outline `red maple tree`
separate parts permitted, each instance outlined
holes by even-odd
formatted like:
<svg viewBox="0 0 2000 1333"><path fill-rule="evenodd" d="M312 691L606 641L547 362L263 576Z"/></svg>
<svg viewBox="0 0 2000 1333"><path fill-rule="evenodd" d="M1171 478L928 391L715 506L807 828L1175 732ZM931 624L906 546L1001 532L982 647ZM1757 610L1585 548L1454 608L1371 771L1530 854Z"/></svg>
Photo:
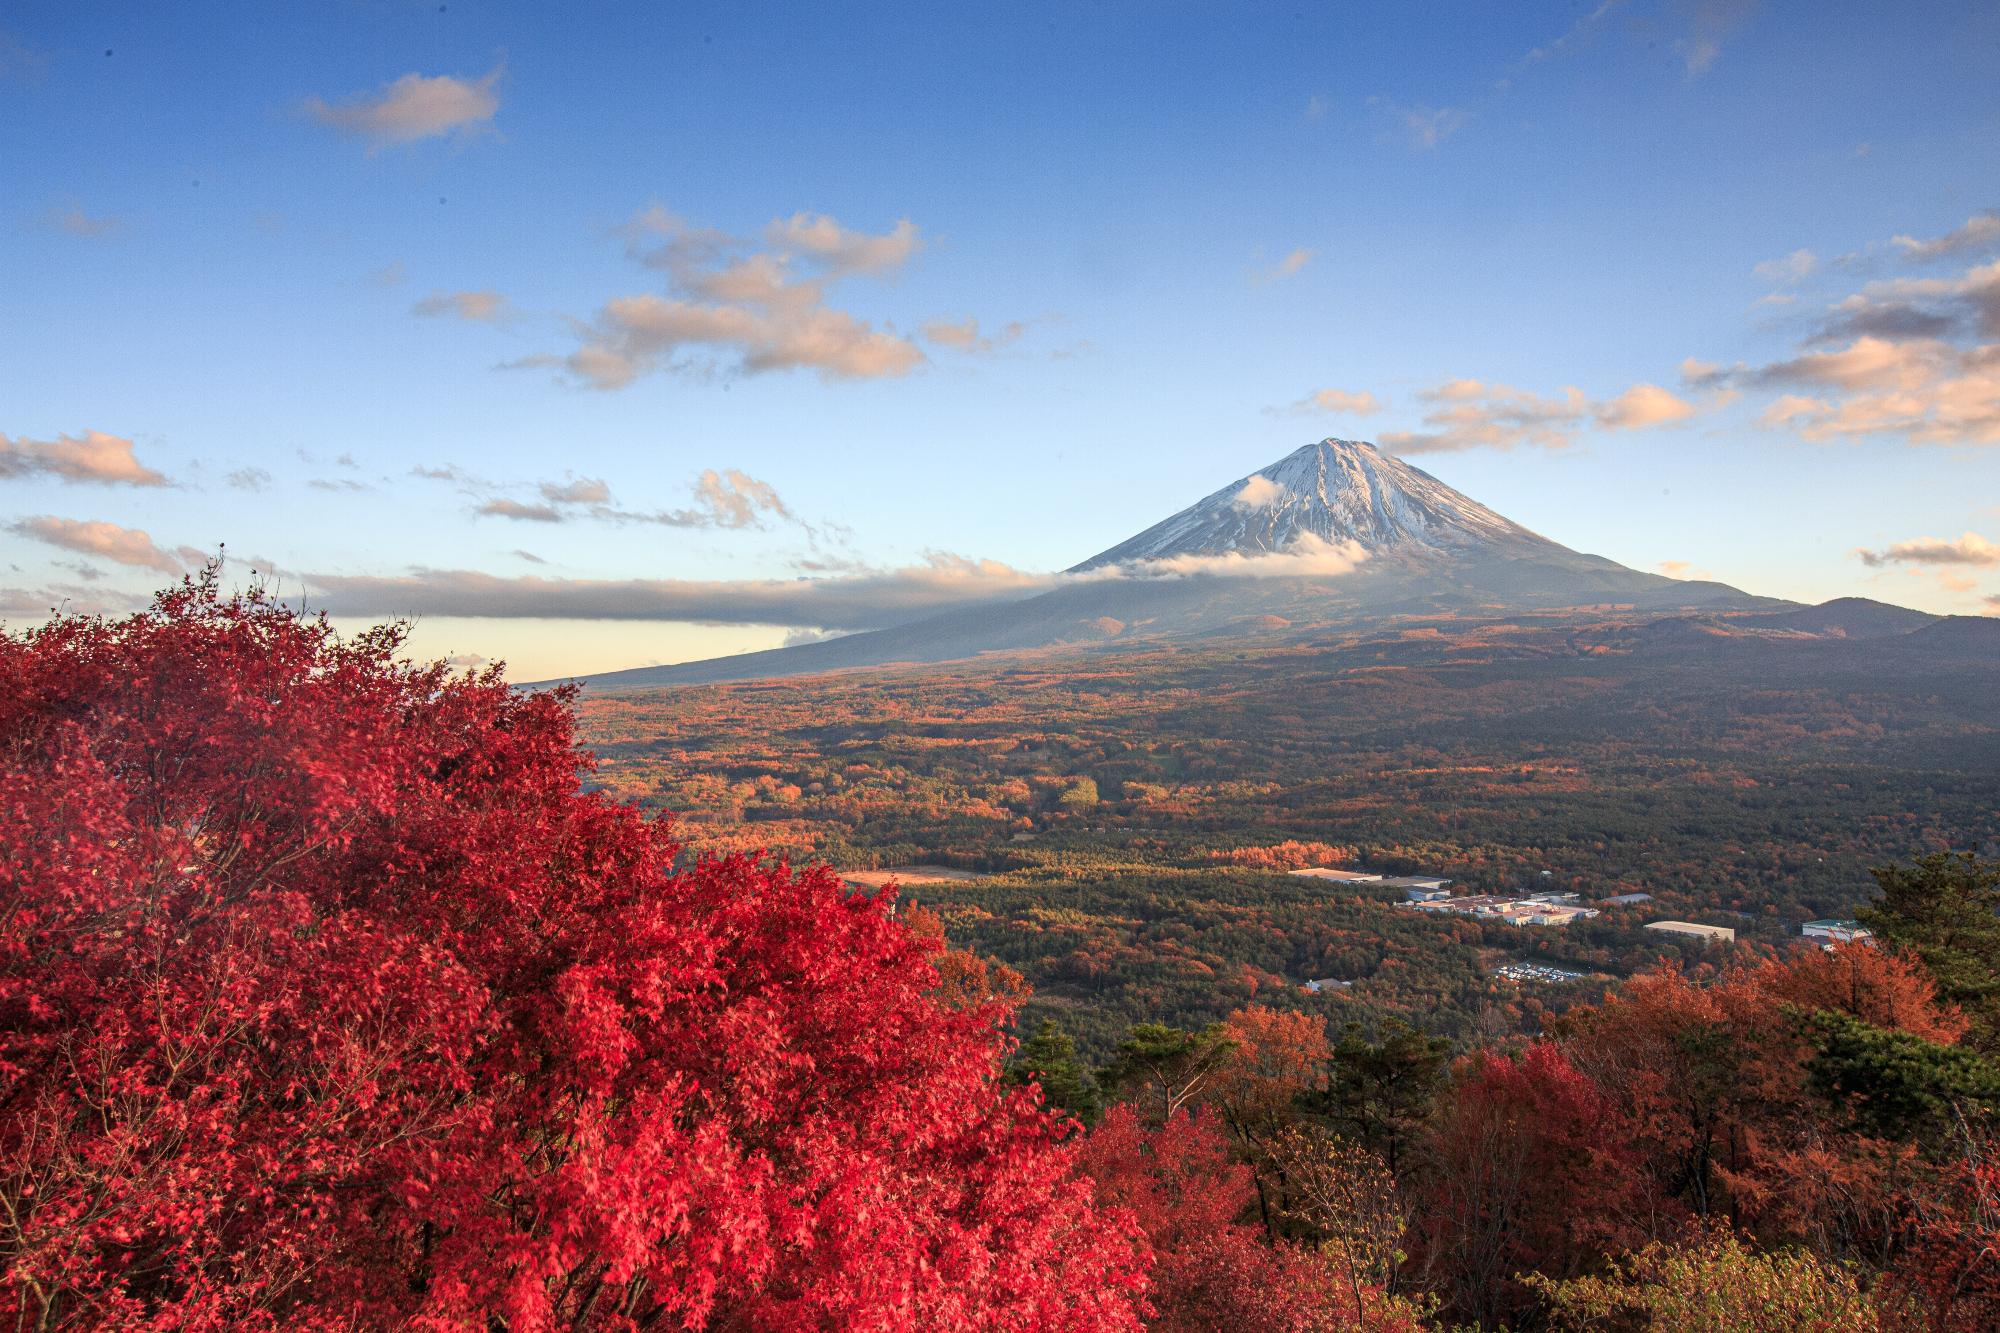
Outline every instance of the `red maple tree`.
<svg viewBox="0 0 2000 1333"><path fill-rule="evenodd" d="M258 594L224 598L211 573L124 622L68 617L0 646L0 1311L18 1327L293 1328L1119 1329L1136 1327L1144 1248L1125 1213L1097 1208L1054 1119L996 1080L1007 1003L943 1004L928 944L821 868L797 872L742 857L685 864L667 825L587 790L565 694L518 695L497 677L399 664L394 629L346 640Z"/></svg>
<svg viewBox="0 0 2000 1333"><path fill-rule="evenodd" d="M1416 1309L1373 1284L1353 1288L1361 1311L1350 1302L1345 1265L1335 1256L1311 1246L1268 1237L1261 1228L1245 1222L1254 1200L1252 1168L1232 1159L1228 1135L1212 1110L1176 1111L1162 1123L1149 1126L1130 1102L1113 1106L1083 1144L1084 1163L1106 1200L1130 1209L1144 1229L1154 1254L1149 1328L1158 1333L1203 1333L1225 1329L1237 1333L1415 1333L1420 1325Z"/></svg>

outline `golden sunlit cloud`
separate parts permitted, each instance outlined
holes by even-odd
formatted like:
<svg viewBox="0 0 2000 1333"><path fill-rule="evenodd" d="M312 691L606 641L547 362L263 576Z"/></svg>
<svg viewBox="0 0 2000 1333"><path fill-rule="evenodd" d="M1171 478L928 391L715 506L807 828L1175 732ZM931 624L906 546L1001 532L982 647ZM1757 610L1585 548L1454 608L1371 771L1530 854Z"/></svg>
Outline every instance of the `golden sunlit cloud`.
<svg viewBox="0 0 2000 1333"><path fill-rule="evenodd" d="M1582 431L1593 426L1608 431L1640 430L1684 421L1696 414L1696 407L1657 385L1640 382L1610 400L1594 401L1574 386L1565 387L1559 396L1544 396L1503 384L1461 378L1422 392L1417 396L1428 405L1421 432L1384 432L1379 439L1383 447L1400 454L1459 451L1484 447L1507 449L1524 446L1558 450L1570 446Z"/></svg>
<svg viewBox="0 0 2000 1333"><path fill-rule="evenodd" d="M678 368L684 354L719 358L720 367L746 374L809 368L827 379L877 379L904 376L927 359L914 342L826 304L827 287L854 274L883 274L903 265L921 246L918 229L905 219L884 235L852 231L828 216L801 214L772 222L763 234L768 250L748 251L748 243L720 232L693 227L655 205L621 228L635 259L668 273L672 290L666 297L646 292L607 301L584 333L583 344L561 363L580 382L603 391L625 388L645 374Z"/></svg>
<svg viewBox="0 0 2000 1333"><path fill-rule="evenodd" d="M2000 546L1976 533L1968 531L1955 540L1928 537L1895 543L1880 551L1859 550L1855 553L1862 562L1872 568L1892 564L1910 564L1931 566L2000 567Z"/></svg>
<svg viewBox="0 0 2000 1333"><path fill-rule="evenodd" d="M1364 416L1376 414L1382 410L1383 404L1371 391L1356 392L1337 388L1327 388L1316 391L1283 410L1291 414L1331 413Z"/></svg>
<svg viewBox="0 0 2000 1333"><path fill-rule="evenodd" d="M10 525L10 532L72 552L104 558L123 565L177 575L205 559L202 552L186 546L171 554L156 545L145 530L125 528L111 522L71 520L52 516L27 517Z"/></svg>
<svg viewBox="0 0 2000 1333"><path fill-rule="evenodd" d="M138 462L132 440L89 429L80 436L60 435L52 442L0 435L0 477L51 476L67 481L152 487L168 485L166 476Z"/></svg>

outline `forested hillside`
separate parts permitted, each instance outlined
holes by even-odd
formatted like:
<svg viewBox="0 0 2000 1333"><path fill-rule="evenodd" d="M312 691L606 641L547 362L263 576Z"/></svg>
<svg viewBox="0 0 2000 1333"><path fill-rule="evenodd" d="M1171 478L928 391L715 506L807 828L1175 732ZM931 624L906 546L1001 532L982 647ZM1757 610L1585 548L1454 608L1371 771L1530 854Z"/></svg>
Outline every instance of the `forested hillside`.
<svg viewBox="0 0 2000 1333"><path fill-rule="evenodd" d="M1663 917L1728 925L1749 953L1790 947L1807 919L1847 916L1873 893L1868 866L1952 847L2000 848L2000 665L1973 657L1888 656L1872 642L1658 641L1621 625L1563 620L1539 626L1465 626L1251 651L1158 652L830 676L813 680L585 696L580 724L613 791L669 811L703 844L823 859L843 870L932 864L980 873L978 881L912 882L908 892L941 913L956 938L1021 970L1035 988L1034 1013L1060 1012L1094 1055L1132 1021L1208 1022L1249 1001L1306 1006L1340 1020L1414 1014L1447 1035L1533 1030L1537 1015L1662 959L1701 961L1705 948L1639 929ZM1637 892L1652 898L1557 930L1409 914L1396 891L1301 880L1282 873L1313 860L1448 877L1468 892L1573 891L1587 904ZM1525 990L1492 974L1506 960L1556 961L1589 981ZM1326 977L1355 983L1331 996L1305 997L1299 984Z"/></svg>

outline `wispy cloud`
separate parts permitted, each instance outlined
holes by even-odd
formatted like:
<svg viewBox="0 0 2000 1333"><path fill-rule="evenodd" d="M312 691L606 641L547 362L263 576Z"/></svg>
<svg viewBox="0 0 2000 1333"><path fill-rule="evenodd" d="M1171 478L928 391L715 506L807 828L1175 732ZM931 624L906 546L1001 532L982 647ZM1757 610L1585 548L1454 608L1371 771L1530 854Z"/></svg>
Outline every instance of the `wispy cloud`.
<svg viewBox="0 0 2000 1333"><path fill-rule="evenodd" d="M498 517L521 521L556 523L564 521L565 515L557 506L547 503L527 503L505 498L496 498L479 505L475 512L483 516Z"/></svg>
<svg viewBox="0 0 2000 1333"><path fill-rule="evenodd" d="M926 339L936 345L971 354L984 355L991 354L1017 341L1026 333L1028 326L1025 321L1010 321L989 334L983 333L979 321L971 316L960 320L934 319L923 324L920 331Z"/></svg>
<svg viewBox="0 0 2000 1333"><path fill-rule="evenodd" d="M1705 73L1722 54L1724 39L1757 9L1759 0L1695 0L1688 36L1675 44L1688 74L1692 78Z"/></svg>
<svg viewBox="0 0 2000 1333"><path fill-rule="evenodd" d="M737 469L706 469L690 483L691 503L683 507L642 510L618 506L608 483L604 479L573 476L561 481L543 481L536 486L536 501L492 494L494 485L456 468L417 468L415 474L431 479L451 481L483 500L472 512L482 516L551 524L583 520L625 524L651 524L680 528L740 529L763 526L766 520L796 521L793 513L772 485Z"/></svg>
<svg viewBox="0 0 2000 1333"><path fill-rule="evenodd" d="M2000 209L1989 209L1972 216L1962 225L1939 237L1923 239L1904 234L1894 236L1891 243L1910 262L1924 262L1969 252L2000 249Z"/></svg>
<svg viewBox="0 0 2000 1333"><path fill-rule="evenodd" d="M884 570L841 562L842 572L825 577L760 580L596 580L505 577L477 571L420 569L400 577L309 575L315 604L336 614L671 621L724 625L763 625L856 631L889 627L942 611L1015 601L1068 584L1198 578L1329 578L1351 573L1367 555L1354 543L1333 543L1309 534L1283 552L1177 557L1104 567L1074 574L1029 573L999 562L933 551L922 564Z"/></svg>
<svg viewBox="0 0 2000 1333"><path fill-rule="evenodd" d="M476 322L499 322L511 316L512 308L506 297L497 291L477 290L478 291L434 292L414 303L411 313L416 316L430 318L447 317Z"/></svg>
<svg viewBox="0 0 2000 1333"><path fill-rule="evenodd" d="M1273 264L1251 270L1251 280L1253 284L1262 285L1282 280L1296 275L1311 263L1318 253L1312 249L1301 247L1292 250Z"/></svg>
<svg viewBox="0 0 2000 1333"><path fill-rule="evenodd" d="M607 482L600 478L572 477L562 482L544 481L537 486L540 493L550 503L570 505L601 505L610 503L611 493Z"/></svg>
<svg viewBox="0 0 2000 1333"><path fill-rule="evenodd" d="M29 46L5 30L0 30L0 81L28 85L38 84L45 76L48 65L48 56L45 51Z"/></svg>
<svg viewBox="0 0 2000 1333"><path fill-rule="evenodd" d="M497 88L503 69L498 67L478 80L408 73L375 93L358 96L334 105L316 96L304 103L306 115L344 134L368 140L372 150L453 134L471 135L488 129L500 105Z"/></svg>
<svg viewBox="0 0 2000 1333"><path fill-rule="evenodd" d="M1627 0L1602 0L1598 5L1578 18L1563 34L1539 47L1530 50L1520 63L1523 67L1558 59L1575 51L1587 43L1610 15L1625 4Z"/></svg>
<svg viewBox="0 0 2000 1333"><path fill-rule="evenodd" d="M1818 265L1818 258L1811 249L1800 248L1781 258L1762 262L1754 266L1754 275L1761 280L1774 285L1794 284L1802 281L1812 274Z"/></svg>
<svg viewBox="0 0 2000 1333"><path fill-rule="evenodd" d="M138 462L132 440L89 429L80 436L60 435L52 442L0 435L0 477L51 476L70 482L153 487L168 485L166 476Z"/></svg>
<svg viewBox="0 0 2000 1333"><path fill-rule="evenodd" d="M1434 149L1461 129L1468 122L1470 113L1461 108L1420 105L1404 106L1379 95L1367 99L1369 108L1386 117L1400 138L1414 150L1427 151Z"/></svg>
<svg viewBox="0 0 2000 1333"><path fill-rule="evenodd" d="M44 219L47 226L68 235L81 238L101 238L115 234L124 228L125 220L115 215L90 216L79 204L72 203L49 210Z"/></svg>
<svg viewBox="0 0 2000 1333"><path fill-rule="evenodd" d="M443 615L509 618L530 617L802 626L850 630L881 628L944 609L1020 599L1052 586L1054 576L1028 574L999 563L937 553L921 565L828 578L707 581L675 580L579 580L499 576L468 570L419 570L405 577L378 578L322 574L311 577L316 603L340 615Z"/></svg>

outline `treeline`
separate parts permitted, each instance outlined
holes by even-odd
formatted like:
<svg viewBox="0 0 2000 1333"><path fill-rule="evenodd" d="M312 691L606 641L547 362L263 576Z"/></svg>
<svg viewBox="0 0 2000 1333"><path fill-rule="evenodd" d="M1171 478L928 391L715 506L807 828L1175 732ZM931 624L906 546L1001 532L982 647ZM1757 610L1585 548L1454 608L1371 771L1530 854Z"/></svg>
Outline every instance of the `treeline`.
<svg viewBox="0 0 2000 1333"><path fill-rule="evenodd" d="M1105 1198L1134 1208L1157 1254L1154 1328L1572 1327L1677 1330L1987 1330L2000 1323L2000 862L1938 854L1877 873L1884 898L1867 916L1885 945L1815 950L1718 969L1661 969L1551 1020L1537 1037L1453 1053L1453 1042L1394 1020L1372 1036L1353 1025L1332 1033L1319 1015L1249 1005L1200 1030L1147 1022L1128 1029L1107 1062L1092 1067L1057 1021L1044 1019L1021 1044L1008 1069L1080 1122L1083 1160Z"/></svg>

